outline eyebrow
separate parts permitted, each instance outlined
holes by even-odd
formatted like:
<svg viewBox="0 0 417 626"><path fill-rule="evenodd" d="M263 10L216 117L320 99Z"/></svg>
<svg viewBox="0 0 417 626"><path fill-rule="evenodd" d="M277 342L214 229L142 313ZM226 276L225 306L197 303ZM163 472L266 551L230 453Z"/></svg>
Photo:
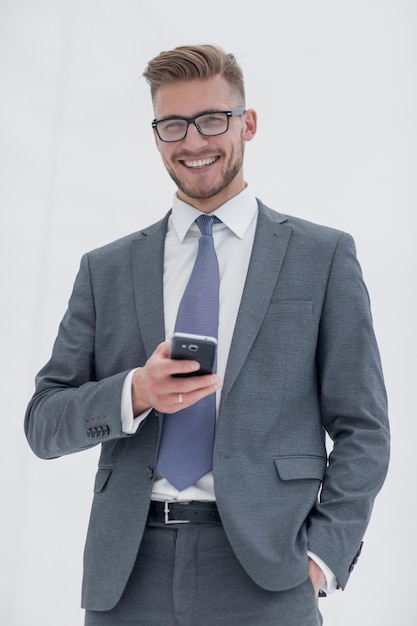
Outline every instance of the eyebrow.
<svg viewBox="0 0 417 626"><path fill-rule="evenodd" d="M174 118L187 119L185 120L191 119L197 117L201 115L219 112L222 112L231 110L233 109L222 109L216 108L212 107L214 108L207 109L188 117L188 116L177 114L173 114L165 116L161 118L157 118L156 117L157 121L162 121Z"/></svg>

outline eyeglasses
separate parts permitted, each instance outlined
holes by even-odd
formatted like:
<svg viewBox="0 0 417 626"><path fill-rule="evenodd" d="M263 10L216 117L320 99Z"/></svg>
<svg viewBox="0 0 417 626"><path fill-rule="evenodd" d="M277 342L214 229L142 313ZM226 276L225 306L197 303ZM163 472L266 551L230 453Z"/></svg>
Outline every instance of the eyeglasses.
<svg viewBox="0 0 417 626"><path fill-rule="evenodd" d="M153 119L151 128L155 129L160 140L164 142L174 142L179 141L185 138L190 124L194 124L200 134L207 136L215 136L223 134L228 131L230 118L236 116L242 116L245 112L244 107L238 107L233 110L227 111L216 111L203 113L191 118L181 117L171 117L160 120Z"/></svg>

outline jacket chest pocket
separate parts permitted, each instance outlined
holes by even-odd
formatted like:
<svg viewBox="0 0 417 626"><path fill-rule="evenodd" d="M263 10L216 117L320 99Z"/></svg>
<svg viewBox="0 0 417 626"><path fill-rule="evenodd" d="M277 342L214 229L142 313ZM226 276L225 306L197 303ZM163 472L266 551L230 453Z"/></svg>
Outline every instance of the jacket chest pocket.
<svg viewBox="0 0 417 626"><path fill-rule="evenodd" d="M313 312L313 300L288 300L272 299L270 306L270 312L272 312L276 315L311 315Z"/></svg>

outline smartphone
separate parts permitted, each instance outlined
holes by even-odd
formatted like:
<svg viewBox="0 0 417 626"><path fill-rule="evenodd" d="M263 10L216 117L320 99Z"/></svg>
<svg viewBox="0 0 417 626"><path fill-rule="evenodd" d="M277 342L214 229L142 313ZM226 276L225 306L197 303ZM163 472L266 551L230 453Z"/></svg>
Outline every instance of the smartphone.
<svg viewBox="0 0 417 626"><path fill-rule="evenodd" d="M182 359L195 360L200 363L200 369L196 371L183 374L174 374L175 377L182 377L209 374L213 372L216 354L217 344L216 338L208 336L190 334L175 332L172 337L171 342L170 358L175 359Z"/></svg>

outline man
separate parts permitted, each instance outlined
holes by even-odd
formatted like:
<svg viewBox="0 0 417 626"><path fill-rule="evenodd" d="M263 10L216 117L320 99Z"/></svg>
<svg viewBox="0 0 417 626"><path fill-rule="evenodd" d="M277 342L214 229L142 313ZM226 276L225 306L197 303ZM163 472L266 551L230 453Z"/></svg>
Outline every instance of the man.
<svg viewBox="0 0 417 626"><path fill-rule="evenodd" d="M35 454L48 459L102 444L85 554L83 597L87 625L241 626L248 625L312 626L321 623L316 596L345 586L358 557L374 500L387 472L389 437L385 390L366 291L351 236L272 211L257 200L243 178L243 146L256 135L256 111L246 109L242 73L233 56L212 45L177 48L153 58L144 74L150 84L155 114L153 125L156 146L178 190L168 216L153 226L85 255L49 362L38 375L36 391L26 415L26 434ZM170 337L175 329L207 335L205 314L214 322L218 345L216 374L180 377L173 374L197 373L197 361L170 359ZM211 281L218 284L203 311L195 313ZM208 454L210 464L191 473L191 465ZM214 450L208 423L216 410ZM325 444L326 431L335 444L328 459ZM196 275L198 294L185 298ZM178 321L188 306L188 323ZM208 255L201 262L203 240ZM216 398L216 408L204 408Z"/></svg>

